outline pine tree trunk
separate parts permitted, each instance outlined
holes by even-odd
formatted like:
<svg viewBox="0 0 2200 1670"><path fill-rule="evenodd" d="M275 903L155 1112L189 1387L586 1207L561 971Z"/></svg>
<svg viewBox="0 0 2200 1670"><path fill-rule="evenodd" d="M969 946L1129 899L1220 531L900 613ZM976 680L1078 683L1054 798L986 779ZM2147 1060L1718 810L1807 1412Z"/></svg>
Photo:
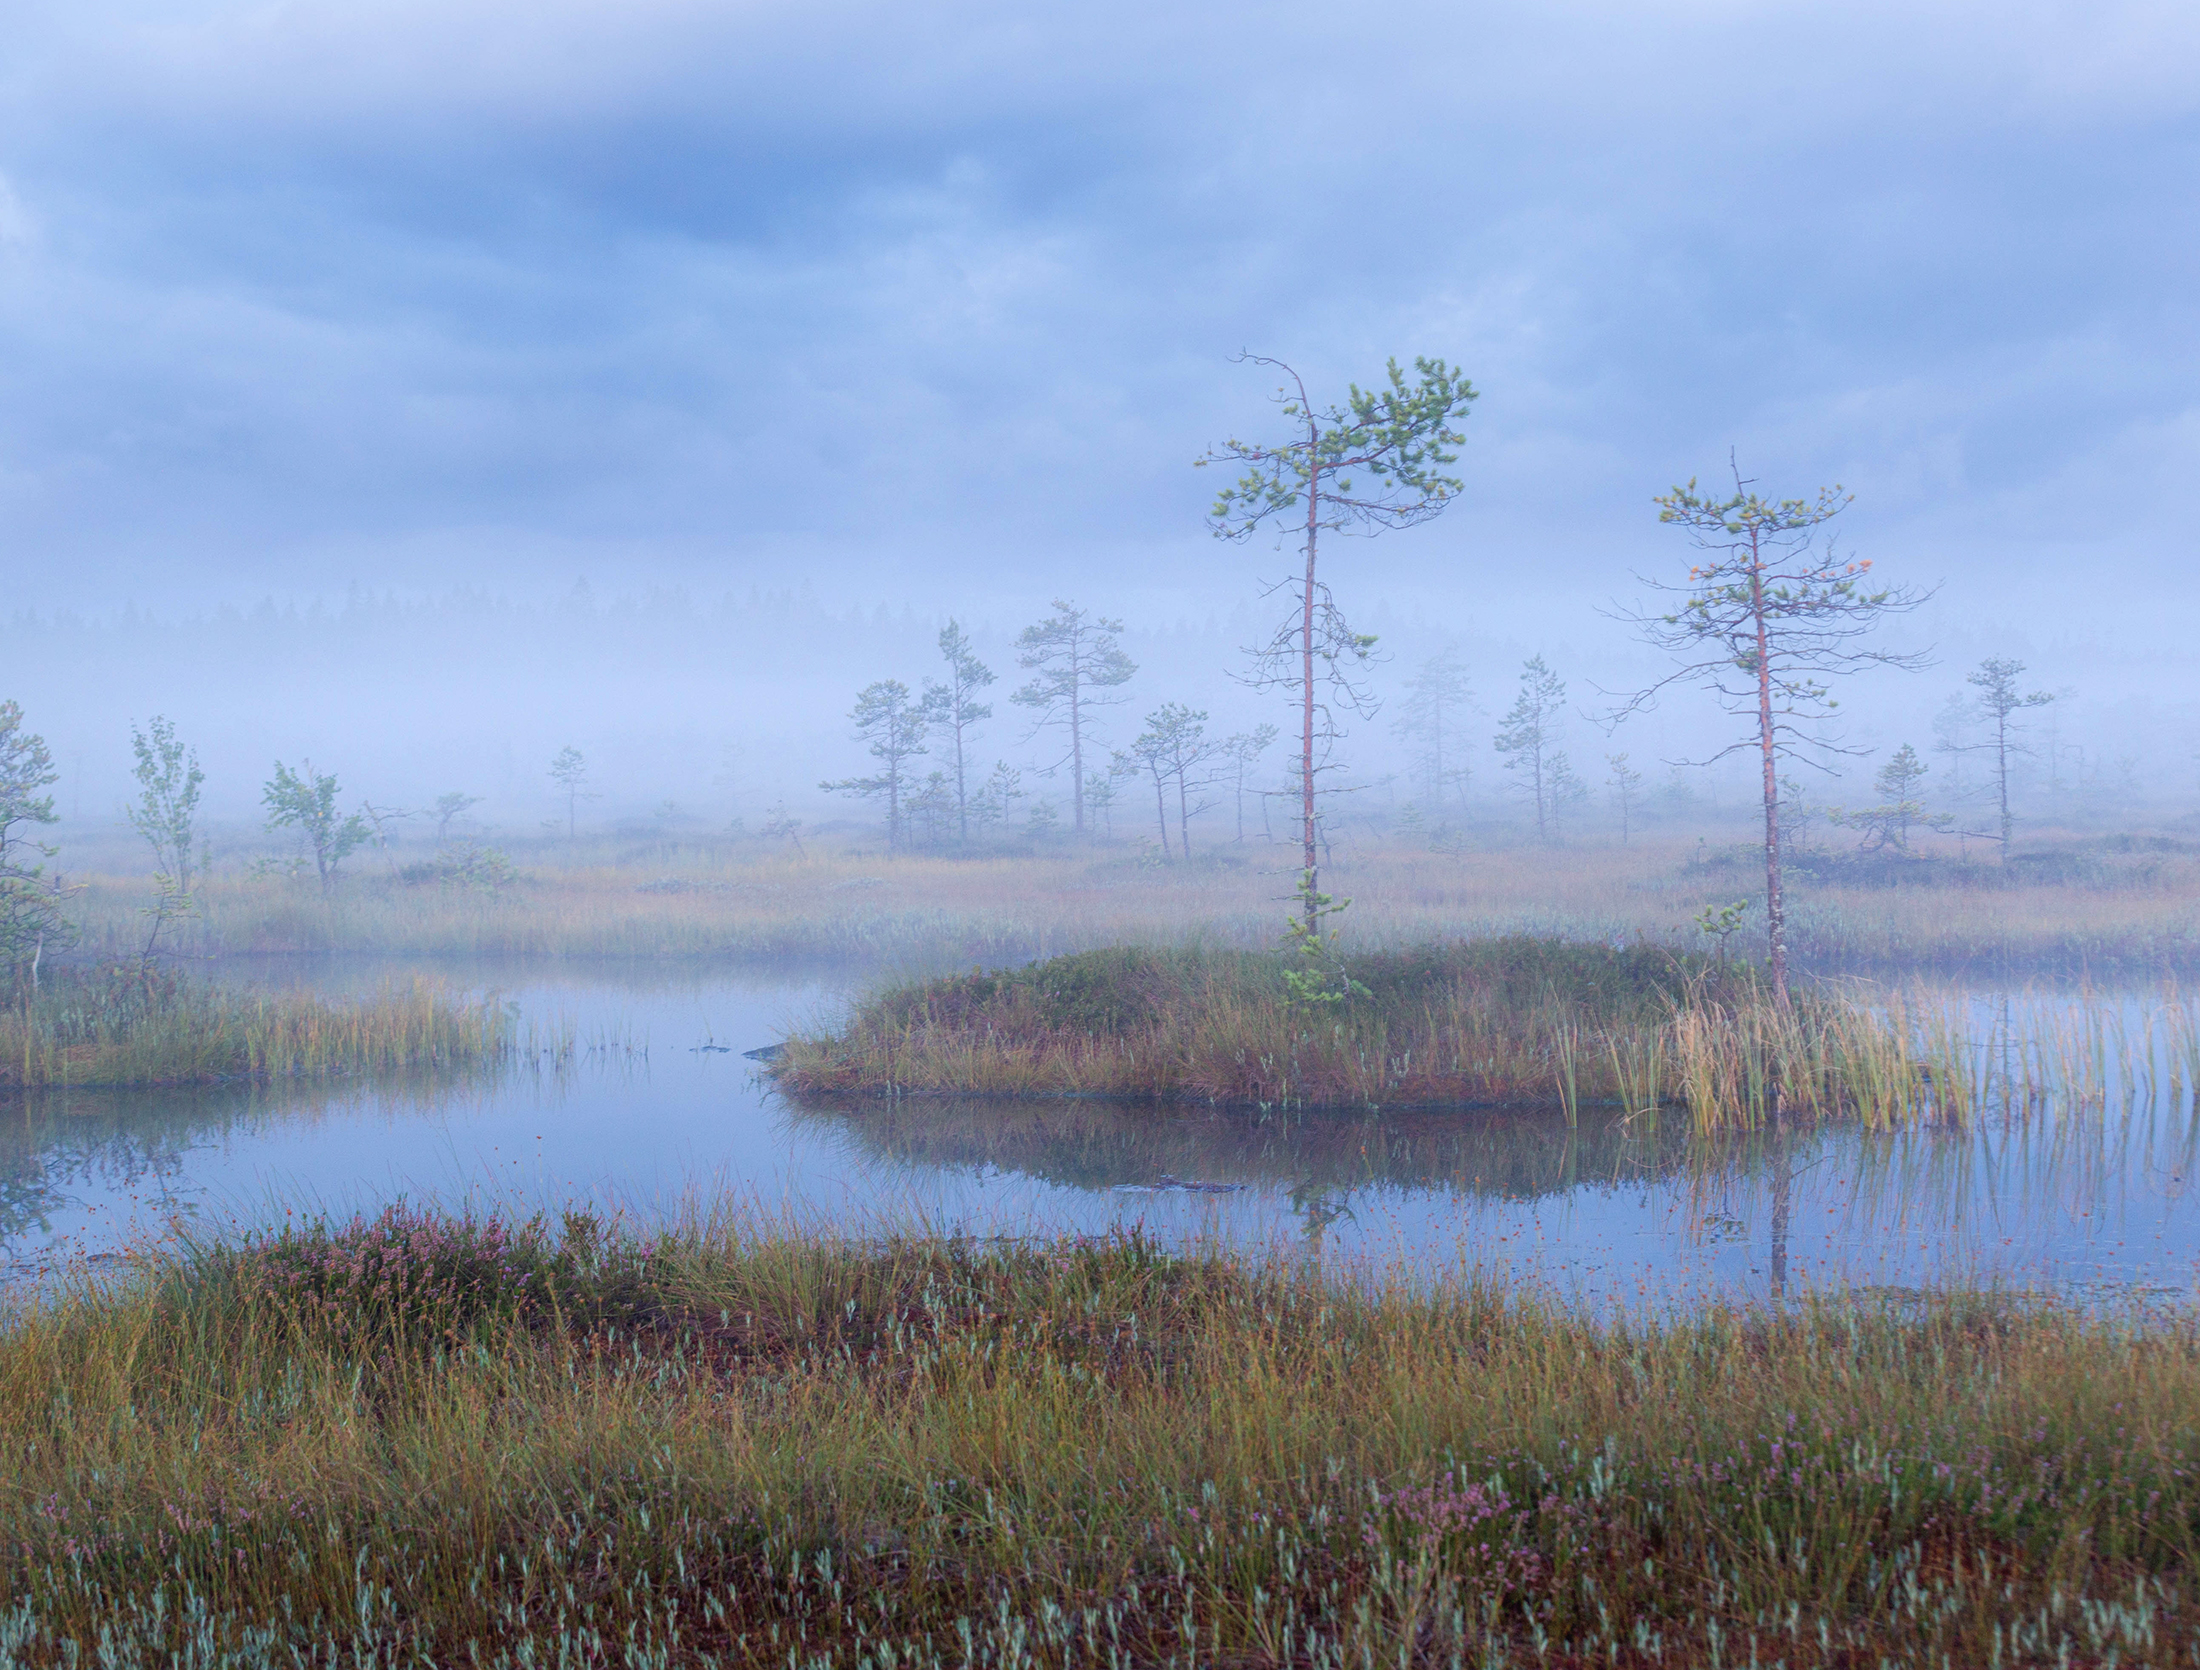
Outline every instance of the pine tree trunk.
<svg viewBox="0 0 2200 1670"><path fill-rule="evenodd" d="M1789 1000L1778 810L1777 745L1761 563L1757 559L1753 534L1751 575L1752 603L1756 635L1758 698L1765 828L1765 856L1770 975L1775 1001L1785 1008ZM1778 1086L1774 1085L1775 1114L1777 1118Z"/></svg>
<svg viewBox="0 0 2200 1670"><path fill-rule="evenodd" d="M1302 733L1301 782L1305 928L1310 935L1319 931L1320 917L1317 900L1318 867L1314 764L1315 726L1316 719L1314 626L1319 489L1319 455L1318 432L1310 419L1308 502L1305 567L1302 597Z"/></svg>

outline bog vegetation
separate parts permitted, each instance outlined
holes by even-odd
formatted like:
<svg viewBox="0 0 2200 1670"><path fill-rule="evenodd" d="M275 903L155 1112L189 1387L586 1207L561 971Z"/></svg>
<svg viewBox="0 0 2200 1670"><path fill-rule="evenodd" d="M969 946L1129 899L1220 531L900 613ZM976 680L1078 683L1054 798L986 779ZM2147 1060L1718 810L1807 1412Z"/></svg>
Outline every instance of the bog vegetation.
<svg viewBox="0 0 2200 1670"><path fill-rule="evenodd" d="M858 1004L837 1031L794 1036L772 1067L784 1087L804 1093L1095 1095L1289 1108L1517 1104L1617 1107L1628 1115L1685 1106L1698 1129L1753 1128L1781 1116L1849 1118L1882 1128L1925 1116L1956 1125L1979 1113L2085 1106L2135 1074L2173 1097L2200 1080L2200 1010L2172 996L2134 1029L2115 1006L2082 1006L2003 1038L1952 1004L1862 988L1801 990L1782 1003L1755 969L1640 945L1627 949L1518 937L1366 953L1340 966L1350 992L1310 1003L1275 956L1248 952L1123 950L1075 954L1009 970L938 977L891 987Z"/></svg>
<svg viewBox="0 0 2200 1670"><path fill-rule="evenodd" d="M0 1087L164 1085L384 1073L415 1069L472 1068L503 1060L519 1046L518 1029L512 1014L494 998L463 995L426 980L384 989L359 1001L334 1001L308 992L260 993L230 989L172 972L131 966L53 968L0 1007Z"/></svg>
<svg viewBox="0 0 2200 1670"><path fill-rule="evenodd" d="M1270 850L1251 845L1174 863L1120 845L965 856L880 852L845 845L701 844L668 840L598 842L554 863L503 864L492 874L363 872L326 896L311 879L224 873L194 883L194 915L171 925L165 942L194 955L349 952L452 957L830 958L896 967L988 964L1114 945L1273 947L1295 876ZM1794 862L1788 935L1800 966L1817 973L1935 971L1999 978L2153 979L2200 969L2200 847L2184 841L2084 839L2045 843L2010 866L1920 860L1890 864L1822 853ZM1562 864L1534 846L1465 855L1401 844L1342 849L1326 873L1353 905L1341 922L1347 949L1391 949L1439 938L1521 934L1702 949L1701 913L1748 896L1755 862L1747 852L1686 839L1638 837L1631 845L1568 849ZM143 942L147 888L143 877L92 873L70 903L84 954L133 957ZM1737 958L1761 954L1760 915L1752 905L1728 949Z"/></svg>
<svg viewBox="0 0 2200 1670"><path fill-rule="evenodd" d="M2200 1340L2187 1320L2150 1327L1964 1295L1597 1324L1463 1272L1434 1291L1368 1277L1341 1287L1292 1266L1163 1254L1137 1239L984 1246L936 1238L851 1244L709 1222L640 1242L584 1216L553 1223L443 1217L402 1208L202 1250L121 1281L45 1298L0 1332L0 1665L117 1664L1133 1665L2186 1664L2200 1649Z"/></svg>

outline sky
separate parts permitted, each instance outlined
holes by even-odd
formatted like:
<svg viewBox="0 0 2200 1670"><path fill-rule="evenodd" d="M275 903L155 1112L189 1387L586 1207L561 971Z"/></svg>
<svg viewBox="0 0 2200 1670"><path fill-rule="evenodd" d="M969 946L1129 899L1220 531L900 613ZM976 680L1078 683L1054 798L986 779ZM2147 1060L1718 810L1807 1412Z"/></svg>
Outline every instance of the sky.
<svg viewBox="0 0 2200 1670"><path fill-rule="evenodd" d="M15 611L195 610L481 587L522 599L809 586L826 602L1029 620L1057 593L1156 623L1237 609L1277 560L1207 536L1205 447L1274 430L1270 376L1233 355L1277 355L1330 396L1419 354L1461 365L1480 389L1460 458L1466 491L1441 521L1335 553L1340 598L1509 647L1618 641L1598 611L1687 560L1652 495L1739 463L1770 492L1853 491L1845 540L1889 578L1942 588L1910 630L1961 658L2004 648L2118 701L2195 699L2190 489L2200 467L2200 8L2174 3L1668 3L1059 5L343 0L12 0L0 64L0 543Z"/></svg>

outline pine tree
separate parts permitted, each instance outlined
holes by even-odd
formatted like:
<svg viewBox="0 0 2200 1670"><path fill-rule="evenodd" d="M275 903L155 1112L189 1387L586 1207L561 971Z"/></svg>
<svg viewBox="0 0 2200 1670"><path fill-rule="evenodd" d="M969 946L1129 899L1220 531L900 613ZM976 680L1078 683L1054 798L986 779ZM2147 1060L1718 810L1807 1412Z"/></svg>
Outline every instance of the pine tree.
<svg viewBox="0 0 2200 1670"><path fill-rule="evenodd" d="M140 954L141 965L150 963L168 926L196 914L193 877L196 814L204 775L196 754L176 737L172 723L156 714L144 732L132 724L133 772L141 790L136 804L125 808L129 823L154 851L156 902L143 912L148 919L148 935Z"/></svg>
<svg viewBox="0 0 2200 1670"><path fill-rule="evenodd" d="M1761 780L1770 979L1776 1002L1789 1002L1788 957L1780 843L1780 765L1792 753L1847 752L1821 730L1837 706L1825 679L1869 666L1916 666L1924 657L1872 647L1863 641L1887 616L1916 608L1930 593L1868 585L1869 561L1847 561L1820 532L1851 500L1838 486L1822 490L1814 500L1768 500L1755 493L1736 467L1733 495L1715 500L1698 492L1695 480L1657 499L1660 523L1684 528L1702 554L1679 584L1653 583L1680 601L1668 612L1636 612L1631 617L1647 642L1681 660L1678 669L1627 700L1612 718L1645 709L1675 683L1699 683L1745 725L1744 735L1714 757L1743 750L1757 754Z"/></svg>
<svg viewBox="0 0 2200 1670"><path fill-rule="evenodd" d="M947 681L928 692L951 743L953 787L958 842L968 843L969 797L966 774L965 749L967 732L993 714L991 706L976 699L978 692L996 682L996 675L979 660L958 623L951 619L939 635L938 646L949 668Z"/></svg>
<svg viewBox="0 0 2200 1670"><path fill-rule="evenodd" d="M1496 751L1506 756L1505 768L1515 773L1517 790L1527 797L1533 809L1538 841L1552 839L1553 789L1552 757L1556 752L1567 686L1551 671L1540 654L1524 664L1516 697L1503 719L1495 741Z"/></svg>
<svg viewBox="0 0 2200 1670"><path fill-rule="evenodd" d="M1952 814L1932 813L1922 798L1923 784L1930 769L1907 741L1880 768L1874 778L1874 790L1880 797L1880 804L1852 811L1836 811L1831 820L1863 831L1862 852L1889 852L1907 856L1912 831L1946 829L1955 821Z"/></svg>
<svg viewBox="0 0 2200 1670"><path fill-rule="evenodd" d="M1125 629L1121 621L1097 616L1066 600L1054 599L1055 614L1024 629L1018 639L1018 664L1036 675L1010 697L1014 703L1036 710L1035 730L1053 726L1064 732L1068 748L1056 766L1067 764L1072 775L1072 828L1079 838L1086 834L1085 757L1094 709L1119 704L1125 697L1105 694L1128 682L1138 667L1120 648L1116 637Z"/></svg>
<svg viewBox="0 0 2200 1670"><path fill-rule="evenodd" d="M1319 938L1321 918L1339 908L1318 891L1320 825L1316 786L1338 734L1335 707L1371 713L1370 696L1353 683L1352 670L1367 658L1375 640L1348 625L1318 567L1318 546L1321 533L1371 533L1414 526L1439 515L1464 484L1447 472L1463 436L1458 430L1477 394L1466 377L1440 359L1416 358L1414 386L1394 359L1386 367L1386 384L1366 391L1352 384L1342 405L1316 406L1297 372L1280 360L1246 354L1245 361L1278 370L1289 382L1273 398L1297 438L1272 444L1228 440L1196 461L1201 466L1224 462L1243 468L1237 480L1218 494L1209 522L1216 537L1243 540L1265 525L1303 533L1300 570L1273 588L1288 598L1288 614L1254 654L1256 687L1290 691L1299 716L1298 792L1302 857L1300 934Z"/></svg>
<svg viewBox="0 0 2200 1670"><path fill-rule="evenodd" d="M1623 751L1605 756L1610 775L1606 781L1620 815L1623 846L1629 844L1645 782L1644 774L1630 767L1628 753Z"/></svg>
<svg viewBox="0 0 2200 1670"><path fill-rule="evenodd" d="M548 772L568 800L568 840L573 840L577 833L577 806L580 800L600 798L589 786L589 769L583 753L572 745L566 745L553 759Z"/></svg>
<svg viewBox="0 0 2200 1670"><path fill-rule="evenodd" d="M875 775L820 783L822 789L886 802L888 848L899 848L906 840L906 803L910 796L911 761L928 753L926 742L938 714L937 704L915 696L902 681L889 679L874 682L860 691L851 714L857 740L862 741L881 768Z"/></svg>
<svg viewBox="0 0 2200 1670"><path fill-rule="evenodd" d="M1976 710L1989 729L1989 737L1966 750L1987 754L1998 813L1998 827L1992 838L1998 840L2002 863L2008 863L2014 824L2010 791L2012 759L2028 755L2031 749L2022 741L2024 712L2050 706L2059 698L2054 694L2042 691L2020 693L2019 679L2026 669L2025 663L2005 657L1988 657L1965 681L1980 693L1975 699Z"/></svg>
<svg viewBox="0 0 2200 1670"><path fill-rule="evenodd" d="M1193 795L1209 781L1203 771L1215 752L1205 737L1206 712L1170 701L1148 715L1144 728L1128 749L1128 757L1148 774L1156 791L1161 843L1165 855L1171 852L1169 825L1172 788L1178 829L1178 844L1186 860L1191 856L1188 833L1189 817L1205 807L1192 805Z"/></svg>
<svg viewBox="0 0 2200 1670"><path fill-rule="evenodd" d="M24 731L21 705L0 700L0 967L13 972L28 969L34 985L42 954L70 937L57 892L45 879L43 860L55 857L57 849L22 833L22 825L50 825L59 821L50 787L60 778L43 737Z"/></svg>
<svg viewBox="0 0 2200 1670"><path fill-rule="evenodd" d="M295 828L313 857L323 893L330 890L342 860L367 842L370 833L366 820L358 814L340 815L335 804L340 785L333 774L318 774L309 759L298 773L276 761L273 776L262 789L268 829Z"/></svg>
<svg viewBox="0 0 2200 1670"><path fill-rule="evenodd" d="M1465 714L1473 704L1471 681L1455 648L1447 646L1423 662L1405 682L1405 693L1398 706L1395 728L1413 744L1412 760L1419 793L1425 798L1430 815L1442 819L1449 799L1456 797L1463 802L1470 774L1464 729Z"/></svg>

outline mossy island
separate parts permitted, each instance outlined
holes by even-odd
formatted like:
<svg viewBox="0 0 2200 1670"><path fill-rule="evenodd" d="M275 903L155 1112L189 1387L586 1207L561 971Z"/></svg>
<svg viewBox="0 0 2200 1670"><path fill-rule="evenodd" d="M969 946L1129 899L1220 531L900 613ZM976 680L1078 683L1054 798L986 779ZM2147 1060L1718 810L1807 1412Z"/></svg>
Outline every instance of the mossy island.
<svg viewBox="0 0 2200 1670"><path fill-rule="evenodd" d="M1126 948L1074 953L1011 969L934 977L891 986L858 1003L837 1031L793 1035L769 1068L784 1089L799 1093L1103 1096L1250 1107L1411 1107L1485 1105L1607 1106L1633 1112L1684 1105L1701 1124L1755 1124L1779 1111L1892 1123L1930 1109L1961 1115L1963 1078L1902 1007L1805 987L1780 1004L1753 969L1644 944L1619 947L1513 935L1355 954L1336 1000L1308 1003L1292 987L1285 957L1246 950Z"/></svg>

